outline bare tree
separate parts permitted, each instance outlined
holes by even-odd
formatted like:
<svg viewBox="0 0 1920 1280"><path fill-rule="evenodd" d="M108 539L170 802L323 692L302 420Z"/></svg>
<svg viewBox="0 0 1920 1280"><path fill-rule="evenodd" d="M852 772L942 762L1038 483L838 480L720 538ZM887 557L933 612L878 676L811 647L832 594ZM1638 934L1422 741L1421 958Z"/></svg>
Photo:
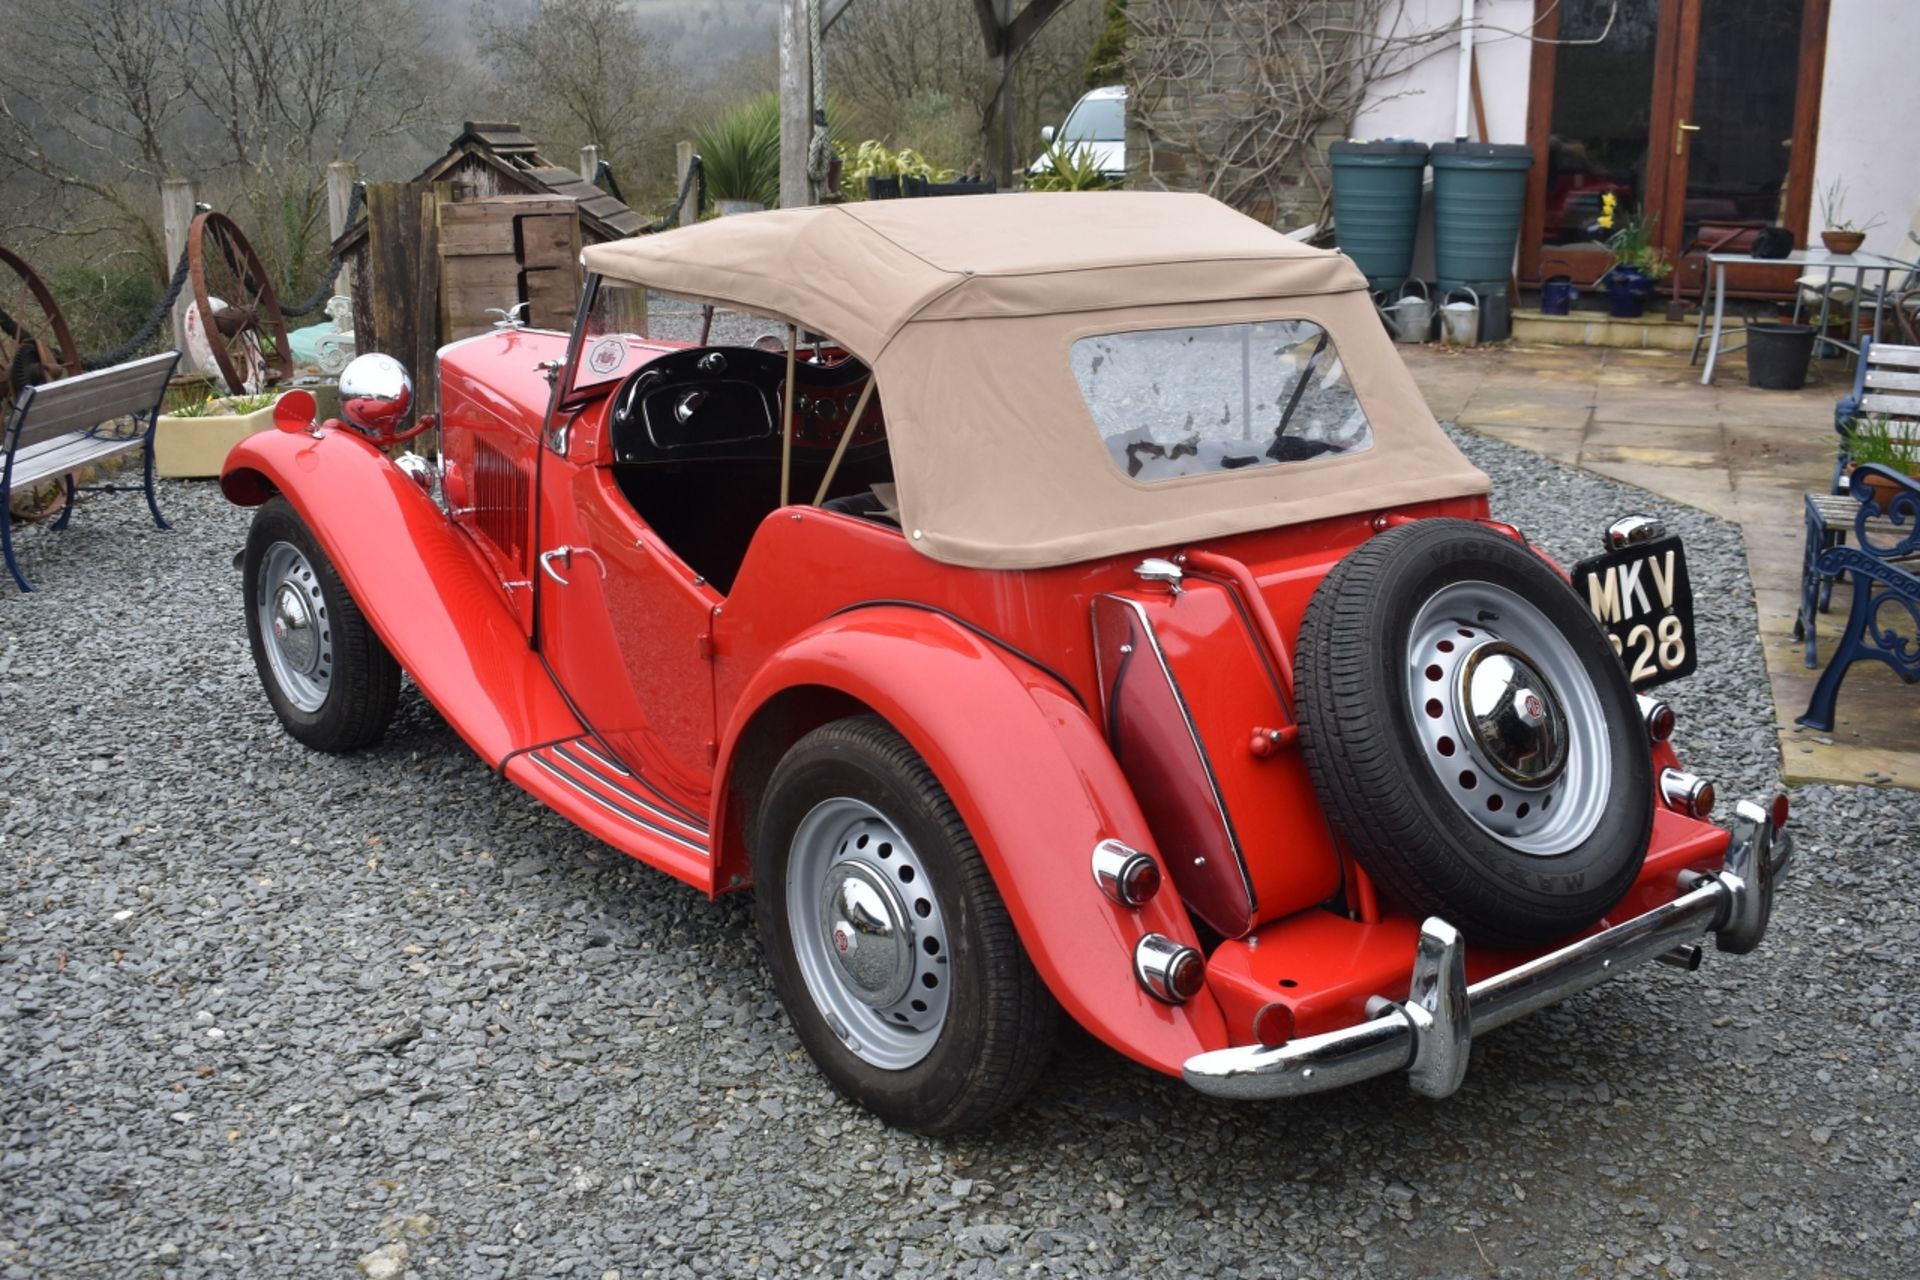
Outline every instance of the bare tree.
<svg viewBox="0 0 1920 1280"><path fill-rule="evenodd" d="M1405 0L1132 0L1125 13L1131 28L1128 59L1129 113L1145 146L1133 162L1153 185L1203 191L1265 220L1324 222L1329 197L1323 144L1344 133L1363 106L1390 99L1389 84L1419 62L1448 47L1458 25L1421 28L1409 25Z"/></svg>
<svg viewBox="0 0 1920 1280"><path fill-rule="evenodd" d="M937 160L961 166L984 151L985 132L992 126L997 72L989 63L974 0L855 0L829 32L825 44L829 97L851 108L853 131L920 148ZM1097 0L1074 0L1021 53L1015 65L1015 132L1018 139L1034 139L1042 121L1057 121L1079 94L1083 63L1100 25L1102 10ZM942 144L965 154L941 156Z"/></svg>
<svg viewBox="0 0 1920 1280"><path fill-rule="evenodd" d="M333 157L353 159L422 125L446 76L433 71L432 45L416 0L13 0L19 16L0 35L0 56L11 72L0 86L0 168L26 196L22 227L45 236L100 235L133 249L159 278L170 274L155 221L157 184L169 174L202 178L217 201L239 215L274 274L291 287L314 262L324 235L324 170Z"/></svg>
<svg viewBox="0 0 1920 1280"><path fill-rule="evenodd" d="M514 104L541 143L557 148L595 143L626 189L652 188L671 175L671 144L679 122L675 106L682 96L682 79L643 28L629 0L545 0L528 15L512 19L489 13L479 24L479 47L497 71L504 100Z"/></svg>

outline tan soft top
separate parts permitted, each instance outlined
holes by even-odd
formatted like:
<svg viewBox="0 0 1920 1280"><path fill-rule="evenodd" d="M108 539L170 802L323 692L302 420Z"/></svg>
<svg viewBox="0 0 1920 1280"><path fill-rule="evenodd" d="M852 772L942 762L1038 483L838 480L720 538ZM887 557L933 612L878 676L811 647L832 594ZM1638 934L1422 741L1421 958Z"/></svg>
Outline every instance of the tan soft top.
<svg viewBox="0 0 1920 1280"><path fill-rule="evenodd" d="M1484 493L1489 483L1441 433L1374 313L1362 274L1343 256L1301 245L1203 195L1109 192L917 199L795 209L728 217L661 234L592 246L583 255L588 269L614 280L733 305L829 335L878 372L904 525L917 547L943 562L1002 568L1054 565L1419 501ZM1329 331L1375 433L1365 451L1145 485L1113 466L1069 365L1070 343L1088 334L1293 317L1311 319Z"/></svg>

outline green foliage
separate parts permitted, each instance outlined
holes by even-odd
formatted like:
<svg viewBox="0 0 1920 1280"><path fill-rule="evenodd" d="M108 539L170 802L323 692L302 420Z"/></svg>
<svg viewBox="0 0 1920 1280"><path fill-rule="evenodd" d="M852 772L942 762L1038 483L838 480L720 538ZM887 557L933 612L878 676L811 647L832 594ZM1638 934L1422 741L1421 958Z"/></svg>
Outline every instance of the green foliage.
<svg viewBox="0 0 1920 1280"><path fill-rule="evenodd" d="M1103 24L1086 57L1083 76L1085 87L1089 89L1124 83L1130 33L1127 15L1127 0L1106 0L1103 11Z"/></svg>
<svg viewBox="0 0 1920 1280"><path fill-rule="evenodd" d="M102 268L75 266L52 273L46 281L83 353L99 352L115 346L133 335L147 318L160 297L160 287L151 270L128 258L121 258Z"/></svg>
<svg viewBox="0 0 1920 1280"><path fill-rule="evenodd" d="M714 199L754 201L771 208L779 203L780 133L779 103L777 95L769 92L739 104L696 134L696 148L703 161L709 198Z"/></svg>
<svg viewBox="0 0 1920 1280"><path fill-rule="evenodd" d="M1115 185L1100 167L1094 149L1083 144L1068 143L1057 139L1046 151L1044 161L1028 178L1029 189L1045 192L1074 192L1110 190Z"/></svg>
<svg viewBox="0 0 1920 1280"><path fill-rule="evenodd" d="M1920 437L1909 433L1908 428L1895 428L1886 414L1876 414L1851 419L1847 425L1847 453L1852 464L1880 464L1905 474L1920 475Z"/></svg>

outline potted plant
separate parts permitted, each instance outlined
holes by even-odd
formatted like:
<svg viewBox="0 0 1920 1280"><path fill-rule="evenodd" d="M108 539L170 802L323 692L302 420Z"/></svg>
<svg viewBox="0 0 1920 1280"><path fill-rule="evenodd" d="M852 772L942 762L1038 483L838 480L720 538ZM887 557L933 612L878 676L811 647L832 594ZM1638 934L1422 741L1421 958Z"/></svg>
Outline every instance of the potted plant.
<svg viewBox="0 0 1920 1280"><path fill-rule="evenodd" d="M767 93L740 104L698 133L695 141L703 166L708 195L721 215L757 211L779 203L780 132L779 105L776 94Z"/></svg>
<svg viewBox="0 0 1920 1280"><path fill-rule="evenodd" d="M155 428L154 457L156 472L163 477L202 477L218 475L227 452L235 444L253 433L272 428L272 407L278 399L277 392L254 395L214 397L162 413Z"/></svg>
<svg viewBox="0 0 1920 1280"><path fill-rule="evenodd" d="M1650 243L1656 220L1619 212L1616 193L1609 191L1602 196L1602 209L1598 222L1598 230L1609 233L1604 240L1616 261L1601 278L1608 292L1610 314L1624 319L1642 316L1654 285L1673 271L1662 249Z"/></svg>
<svg viewBox="0 0 1920 1280"><path fill-rule="evenodd" d="M1829 252L1838 255L1849 255L1857 251L1864 241L1866 234L1885 220L1877 214L1864 225L1858 225L1846 216L1844 211L1845 189L1843 179L1837 179L1819 193L1823 227L1821 234L1822 242Z"/></svg>
<svg viewBox="0 0 1920 1280"><path fill-rule="evenodd" d="M846 163L843 180L851 184L854 191L863 191L867 199L887 199L910 195L926 195L928 183L950 181L953 171L938 168L911 147L893 151L877 140L869 139L860 143Z"/></svg>
<svg viewBox="0 0 1920 1280"><path fill-rule="evenodd" d="M1893 425L1886 414L1872 414L1851 419L1846 427L1847 453L1851 467L1878 464L1920 481L1920 437ZM1899 489L1891 482L1881 477L1870 475L1865 477L1878 505L1885 511Z"/></svg>

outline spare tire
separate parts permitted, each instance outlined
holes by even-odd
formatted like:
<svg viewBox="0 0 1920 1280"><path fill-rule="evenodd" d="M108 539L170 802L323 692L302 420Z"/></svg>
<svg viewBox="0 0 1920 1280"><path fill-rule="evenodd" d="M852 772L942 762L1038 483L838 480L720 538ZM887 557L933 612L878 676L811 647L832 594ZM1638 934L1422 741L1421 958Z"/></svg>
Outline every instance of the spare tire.
<svg viewBox="0 0 1920 1280"><path fill-rule="evenodd" d="M1421 915L1440 915L1484 946L1529 946L1563 937L1598 920L1624 896L1639 872L1651 834L1653 767L1633 690L1605 634L1562 578L1520 540L1472 522L1432 518L1395 527L1358 546L1324 578L1306 610L1295 659L1296 698L1302 745L1319 798L1333 829L1386 893Z"/></svg>

